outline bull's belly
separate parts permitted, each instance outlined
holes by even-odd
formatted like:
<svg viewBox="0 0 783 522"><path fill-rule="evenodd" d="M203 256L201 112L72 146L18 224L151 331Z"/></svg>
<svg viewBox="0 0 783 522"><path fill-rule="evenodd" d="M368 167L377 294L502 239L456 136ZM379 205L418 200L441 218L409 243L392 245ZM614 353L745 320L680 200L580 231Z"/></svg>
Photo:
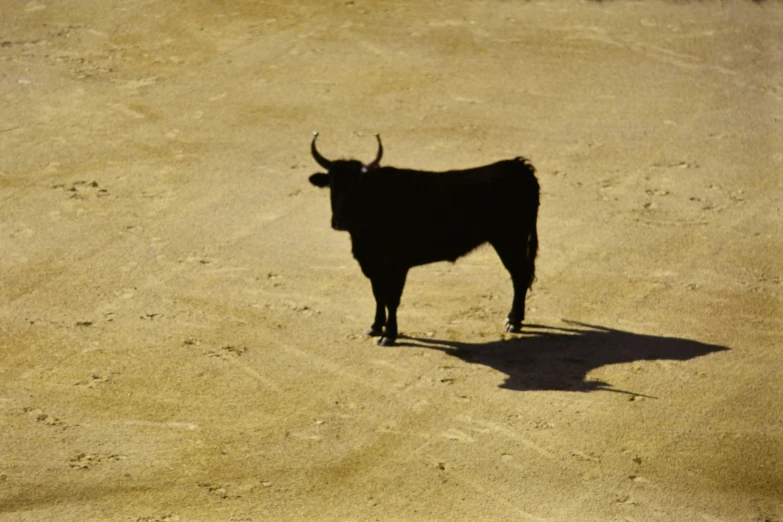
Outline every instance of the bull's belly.
<svg viewBox="0 0 783 522"><path fill-rule="evenodd" d="M401 254L408 259L408 263L412 266L416 266L445 261L454 262L459 258L467 254L482 244L484 242L472 242L459 245L448 245L440 248L418 249L411 249Z"/></svg>
<svg viewBox="0 0 783 522"><path fill-rule="evenodd" d="M463 231L459 234L445 235L441 233L397 234L377 235L372 238L360 237L352 237L354 256L363 266L367 264L394 265L404 267L410 267L445 261L454 262L486 242L488 238L476 231Z"/></svg>

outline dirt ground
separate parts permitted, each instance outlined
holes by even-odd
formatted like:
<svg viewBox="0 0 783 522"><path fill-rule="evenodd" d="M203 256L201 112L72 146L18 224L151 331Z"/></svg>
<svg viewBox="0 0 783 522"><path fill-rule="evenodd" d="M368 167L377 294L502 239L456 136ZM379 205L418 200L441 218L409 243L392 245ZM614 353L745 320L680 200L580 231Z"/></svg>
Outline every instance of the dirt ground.
<svg viewBox="0 0 783 522"><path fill-rule="evenodd" d="M499 0L432 2L357 0L282 2L222 1L6 0L0 11L0 521L89 521L434 520L782 522L783 507L783 5L779 2L530 2ZM510 279L491 248L482 248L458 262L419 267L411 271L400 311L401 345L383 349L364 336L375 310L370 285L351 256L348 234L331 230L328 194L309 185L306 178L318 169L307 148L316 128L326 157L373 158L376 131L385 139L384 164L437 170L474 166L523 154L536 165L542 189L538 278L528 301L526 334L505 337L501 329L511 301Z"/></svg>

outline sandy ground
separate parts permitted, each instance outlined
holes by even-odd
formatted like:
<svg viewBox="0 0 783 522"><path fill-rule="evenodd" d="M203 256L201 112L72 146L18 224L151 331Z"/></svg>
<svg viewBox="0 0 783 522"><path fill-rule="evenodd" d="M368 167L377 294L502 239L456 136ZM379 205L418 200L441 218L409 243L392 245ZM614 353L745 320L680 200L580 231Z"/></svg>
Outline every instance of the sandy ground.
<svg viewBox="0 0 783 522"><path fill-rule="evenodd" d="M433 2L355 0L284 2L5 0L0 15L0 521L77 521L436 520L780 522L783 518L783 106L783 8L780 2L522 2L501 0ZM491 248L481 248L456 264L437 264L412 270L400 310L401 346L382 349L363 336L375 310L369 284L351 256L348 235L330 230L328 195L306 183L317 167L308 154L310 135L317 128L324 155L373 158L375 131L385 138L385 164L432 169L460 168L525 154L537 166L542 190L538 279L528 303L528 333L504 338L501 328L511 300L510 280Z"/></svg>

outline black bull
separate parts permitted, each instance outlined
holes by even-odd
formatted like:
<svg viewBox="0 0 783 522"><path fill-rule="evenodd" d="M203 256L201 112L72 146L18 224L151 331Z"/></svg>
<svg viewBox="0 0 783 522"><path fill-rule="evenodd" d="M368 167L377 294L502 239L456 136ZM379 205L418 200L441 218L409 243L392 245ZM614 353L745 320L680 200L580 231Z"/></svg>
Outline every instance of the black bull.
<svg viewBox="0 0 783 522"><path fill-rule="evenodd" d="M539 187L534 168L526 159L519 157L476 168L438 173L379 166L383 151L379 135L377 158L367 166L356 160L326 160L316 149L316 132L311 145L312 156L328 173L314 173L308 180L317 187L331 187L332 228L349 232L354 256L371 282L376 304L375 318L367 335L380 337L378 345L393 345L398 335L396 314L408 271L411 267L441 261L455 261L484 243L491 243L511 276L514 290L513 304L506 322L506 331L519 332L524 319L525 297L534 279L538 243L536 227L539 202Z"/></svg>

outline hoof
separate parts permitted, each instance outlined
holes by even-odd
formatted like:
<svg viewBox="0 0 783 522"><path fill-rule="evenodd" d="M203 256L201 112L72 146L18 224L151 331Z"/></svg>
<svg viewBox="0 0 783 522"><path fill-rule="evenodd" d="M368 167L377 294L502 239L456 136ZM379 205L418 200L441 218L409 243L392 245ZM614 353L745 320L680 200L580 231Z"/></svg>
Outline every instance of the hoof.
<svg viewBox="0 0 783 522"><path fill-rule="evenodd" d="M508 333L521 333L522 330L521 325L514 325L508 322L505 325L505 332Z"/></svg>
<svg viewBox="0 0 783 522"><path fill-rule="evenodd" d="M381 329L371 328L369 330L365 332L365 335L372 337L378 337L383 335L383 331Z"/></svg>
<svg viewBox="0 0 783 522"><path fill-rule="evenodd" d="M378 345L387 347L388 346L392 346L395 344L395 340L387 337L381 337L377 342Z"/></svg>

